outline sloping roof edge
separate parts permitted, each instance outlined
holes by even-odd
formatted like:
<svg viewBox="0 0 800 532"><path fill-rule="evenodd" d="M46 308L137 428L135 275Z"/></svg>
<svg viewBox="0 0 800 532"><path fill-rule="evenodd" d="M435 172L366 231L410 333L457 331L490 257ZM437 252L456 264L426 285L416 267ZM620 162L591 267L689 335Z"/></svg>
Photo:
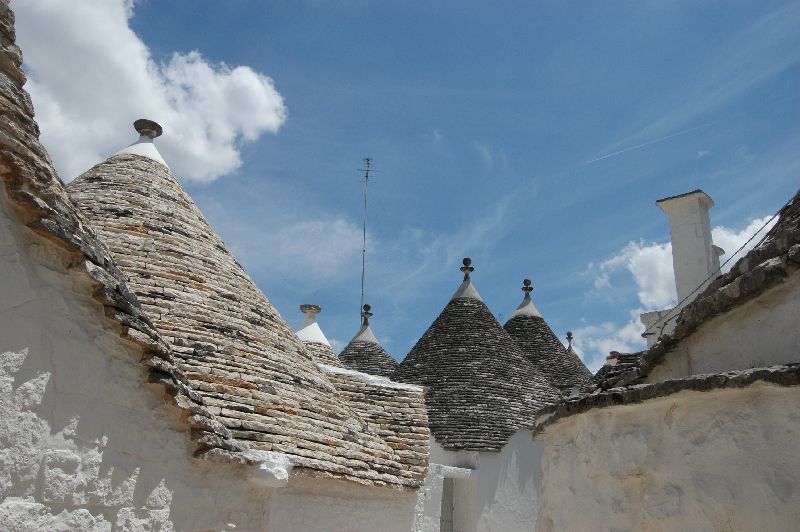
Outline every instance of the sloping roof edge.
<svg viewBox="0 0 800 532"><path fill-rule="evenodd" d="M135 295L129 288L121 272L112 259L108 250L96 236L84 218L69 199L46 151L39 141L39 131L30 97L23 88L26 78L21 68L23 55L15 43L14 16L6 0L0 0L0 33L3 43L0 53L0 77L5 79L0 85L0 118L0 178L8 198L22 216L20 222L38 234L76 255L73 271L89 279L93 287L92 298L103 305L105 317L120 324L120 337L139 346L142 356L140 362L148 369L148 382L163 385L166 399L181 411L182 417L191 429L191 439L199 446L194 454L195 458L260 466L263 461L231 438L231 434L204 405L202 397L188 387L186 376L174 365L174 355L150 320L143 312Z"/></svg>
<svg viewBox="0 0 800 532"><path fill-rule="evenodd" d="M594 409L639 403L685 391L697 391L701 392L729 388L743 388L760 382L782 386L800 386L800 363L711 374L699 374L679 379L672 379L649 384L632 385L608 389L562 401L539 410L536 415L536 422L532 428L535 435L551 425L564 418Z"/></svg>

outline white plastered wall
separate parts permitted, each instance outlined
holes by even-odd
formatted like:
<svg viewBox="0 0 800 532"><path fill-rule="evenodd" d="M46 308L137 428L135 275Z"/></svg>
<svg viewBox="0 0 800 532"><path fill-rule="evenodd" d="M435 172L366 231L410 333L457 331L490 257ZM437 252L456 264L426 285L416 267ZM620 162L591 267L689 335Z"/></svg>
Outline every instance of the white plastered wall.
<svg viewBox="0 0 800 532"><path fill-rule="evenodd" d="M431 437L431 464L472 470L467 478L456 478L454 485L454 529L461 532L490 531L512 532L533 530L536 520L538 490L541 474L541 458L543 446L541 442L534 441L530 430L520 430L512 436L500 452L492 453L488 452L446 451ZM425 509L427 527L421 530L438 530L442 483L441 478L436 476L436 466L432 465L429 474L427 489L432 489L438 496L431 496Z"/></svg>
<svg viewBox="0 0 800 532"><path fill-rule="evenodd" d="M194 461L188 427L180 421L177 410L165 403L161 385L146 384L146 373L139 363L140 350L119 337L118 325L104 318L102 306L90 299L91 288L81 276L69 271L67 254L21 225L0 190L0 521L4 530L253 530L408 531L412 526L416 494L318 478L292 477L287 488L269 489L248 480L250 467Z"/></svg>
<svg viewBox="0 0 800 532"><path fill-rule="evenodd" d="M767 291L750 301L708 321L679 343L674 350L666 354L660 363L649 372L645 382L657 382L672 378L679 378L693 374L715 373L796 362L800 362L800 335L798 331L798 322L800 315L800 275L795 274L787 281Z"/></svg>
<svg viewBox="0 0 800 532"><path fill-rule="evenodd" d="M717 531L722 530L795 530L800 516L800 462L797 451L800 446L800 387L755 384L743 389L726 389L707 392L683 392L637 404L596 409L566 418L547 428L542 435L537 436L545 445L538 531L589 530Z"/></svg>

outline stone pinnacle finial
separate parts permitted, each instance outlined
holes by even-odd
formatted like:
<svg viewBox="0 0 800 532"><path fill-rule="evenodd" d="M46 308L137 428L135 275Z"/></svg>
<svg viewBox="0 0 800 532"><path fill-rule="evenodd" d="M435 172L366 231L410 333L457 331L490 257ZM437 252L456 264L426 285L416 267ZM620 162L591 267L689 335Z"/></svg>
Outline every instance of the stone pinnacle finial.
<svg viewBox="0 0 800 532"><path fill-rule="evenodd" d="M524 278L522 290L527 295L531 293L533 289L531 285L532 284L531 280L526 278L525 280Z"/></svg>
<svg viewBox="0 0 800 532"><path fill-rule="evenodd" d="M142 118L137 120L133 123L135 130L141 135L153 139L162 135L163 129L161 125L151 120Z"/></svg>
<svg viewBox="0 0 800 532"><path fill-rule="evenodd" d="M474 271L474 267L471 266L472 262L471 258L467 257L462 260L463 265L459 270L464 273L464 281L466 281L470 278L470 274Z"/></svg>
<svg viewBox="0 0 800 532"><path fill-rule="evenodd" d="M568 331L566 337L568 341L568 350L572 350L573 333L570 331Z"/></svg>
<svg viewBox="0 0 800 532"><path fill-rule="evenodd" d="M363 316L363 321L362 325L364 326L368 326L369 324L369 318L374 314L370 312L371 308L372 307L368 304L364 304L363 307L362 318Z"/></svg>
<svg viewBox="0 0 800 532"><path fill-rule="evenodd" d="M304 314L309 317L313 317L317 314L321 312L322 308L318 305L312 304L300 304L300 311Z"/></svg>

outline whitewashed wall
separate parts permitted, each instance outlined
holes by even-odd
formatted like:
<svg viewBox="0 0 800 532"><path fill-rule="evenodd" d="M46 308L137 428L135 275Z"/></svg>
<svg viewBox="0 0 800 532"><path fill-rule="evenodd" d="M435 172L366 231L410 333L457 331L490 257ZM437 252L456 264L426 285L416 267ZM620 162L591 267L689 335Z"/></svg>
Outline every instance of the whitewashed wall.
<svg viewBox="0 0 800 532"><path fill-rule="evenodd" d="M462 468L472 469L468 479L456 479L454 486L454 529L462 532L485 531L495 531L508 532L533 530L536 520L538 489L541 473L542 443L534 441L530 430L521 430L514 434L499 453L477 452L453 452L445 450L431 437L431 463ZM425 509L429 516L428 523L436 523L436 528L429 528L425 530L438 530L438 519L441 500L441 480L437 482L439 499L430 502L434 507Z"/></svg>
<svg viewBox="0 0 800 532"><path fill-rule="evenodd" d="M800 275L795 275L791 279L771 289L743 305L716 317L703 324L691 335L683 339L674 350L666 354L662 362L652 370L644 381L652 382L704 373L715 373L796 362L800 362L800 335L797 330L800 319Z"/></svg>
<svg viewBox="0 0 800 532"><path fill-rule="evenodd" d="M549 427L538 437L545 445L538 532L570 530L693 530L797 530L800 515L800 388L756 384L746 388L699 392L684 392L634 405L596 409L566 418Z"/></svg>
<svg viewBox="0 0 800 532"><path fill-rule="evenodd" d="M103 309L89 297L92 289L67 269L68 258L62 251L20 225L0 191L0 521L2 530L323 530L408 531L412 527L416 494L361 486L341 481L293 477L286 488L270 489L248 481L248 468L226 464L212 464L192 460L188 429L163 399L163 387L146 384L146 373L138 364L139 351L120 338L115 324L103 318Z"/></svg>

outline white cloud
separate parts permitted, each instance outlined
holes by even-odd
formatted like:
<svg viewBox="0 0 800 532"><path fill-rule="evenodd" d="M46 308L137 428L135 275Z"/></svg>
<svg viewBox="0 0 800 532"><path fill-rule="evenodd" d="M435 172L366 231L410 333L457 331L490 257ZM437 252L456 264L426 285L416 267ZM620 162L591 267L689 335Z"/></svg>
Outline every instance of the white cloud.
<svg viewBox="0 0 800 532"><path fill-rule="evenodd" d="M622 325L612 322L604 322L598 325L588 325L574 331L575 339L574 345L592 371L596 371L603 363L609 351L633 352L643 349L646 342L640 336L645 329L639 320L639 315L646 311L673 307L677 301L675 290L670 243L648 243L640 242L630 242L611 258L604 261L597 267L590 264L588 268L595 275L593 281L595 288L600 291L616 289L612 284L612 275L624 269L631 276L622 282L633 280L637 288L637 296L642 307L630 310L630 320ZM740 257L748 252L774 224L776 219L765 226L770 216L752 220L744 229L738 231L722 226L712 228L712 240L729 253L721 257L722 263L758 231L762 229L744 248L722 267L723 272L728 271Z"/></svg>
<svg viewBox="0 0 800 532"><path fill-rule="evenodd" d="M765 217L752 220L744 229L738 232L724 226L718 226L712 229L712 239L715 244L725 250L726 254L721 257L721 262L727 262L722 268L723 273L729 271L736 261L753 248L768 231L774 226L777 221L777 217L768 223L770 216ZM731 255L753 235L755 236L742 250L731 257ZM759 231L765 224L767 224L763 230Z"/></svg>
<svg viewBox="0 0 800 532"><path fill-rule="evenodd" d="M675 302L675 290L672 265L671 244L646 243L641 242L630 242L615 256L602 262L600 266L600 272L595 281L595 288L606 288L611 287L610 274L622 268L627 269L631 274L637 286L637 295L642 305L649 310L670 305Z"/></svg>
<svg viewBox="0 0 800 532"><path fill-rule="evenodd" d="M647 243L641 241L629 243L611 258L602 262L596 270L594 285L596 289L612 289L611 274L623 269L630 273L637 287L637 294L640 304L647 310L663 309L674 305L677 301L675 289L671 247L671 243ZM744 229L738 231L722 226L712 228L712 238L714 243L727 251L721 258L723 272L727 272L741 256L748 252L774 224L774 220L729 261L730 254L743 245L768 221L770 216L752 220Z"/></svg>
<svg viewBox="0 0 800 532"><path fill-rule="evenodd" d="M201 181L209 181L233 171L241 165L239 147L242 142L255 141L263 132L276 132L286 120L286 107L271 79L245 66L230 67L223 63L211 64L196 51L174 53L168 62L160 64L153 60L147 47L128 25L133 13L133 2L122 0L28 0L14 2L18 42L23 51L28 78L27 89L32 96L43 139L63 179L69 180L136 139L130 124L137 118L150 118L162 124L166 133L158 142L159 148L179 178Z"/></svg>
<svg viewBox="0 0 800 532"><path fill-rule="evenodd" d="M644 309L637 308L629 311L630 320L621 326L612 322L604 322L598 325L589 325L573 330L574 339L573 344L575 350L593 373L597 371L605 362L605 358L611 351L628 352L634 352L644 349L645 342L641 335L644 331L644 327L639 320L639 315Z"/></svg>

